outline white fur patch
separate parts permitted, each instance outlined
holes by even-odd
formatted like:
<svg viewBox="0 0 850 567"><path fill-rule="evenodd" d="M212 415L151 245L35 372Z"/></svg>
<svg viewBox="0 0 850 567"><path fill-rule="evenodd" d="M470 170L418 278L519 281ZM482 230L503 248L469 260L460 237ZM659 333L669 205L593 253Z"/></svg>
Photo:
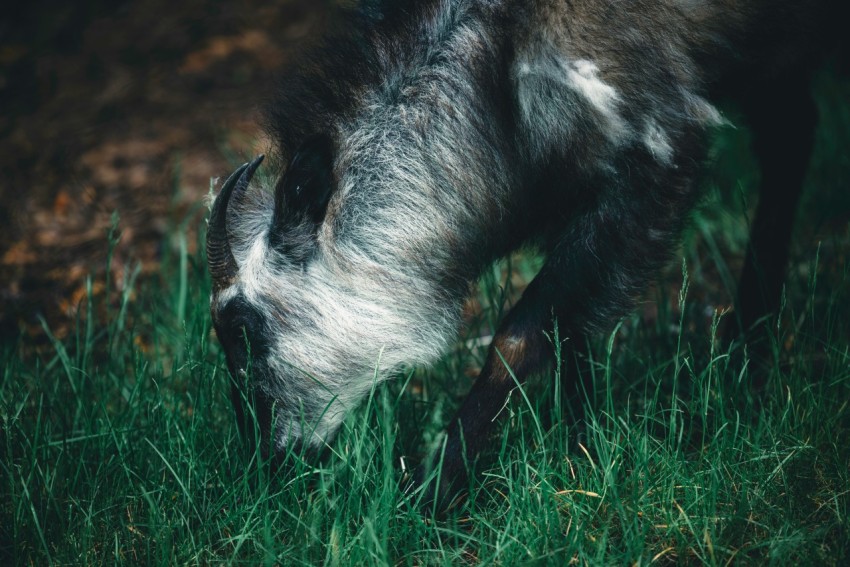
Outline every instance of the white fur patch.
<svg viewBox="0 0 850 567"><path fill-rule="evenodd" d="M662 164L668 165L672 163L674 151L669 138L665 132L658 124L655 120L650 119L646 126L643 137L643 142L655 159Z"/></svg>
<svg viewBox="0 0 850 567"><path fill-rule="evenodd" d="M576 60L570 65L567 72L570 87L584 97L591 105L598 112L603 116L608 127L607 137L613 140L620 139L628 128L618 113L617 106L620 100L619 96L614 88L601 80L598 76L599 70L596 64L588 60Z"/></svg>
<svg viewBox="0 0 850 567"><path fill-rule="evenodd" d="M269 269L269 257L267 231L263 231L253 242L249 248L247 255L243 256L240 265L239 278L240 286L247 299L253 303L263 291L263 284L268 285L274 276Z"/></svg>
<svg viewBox="0 0 850 567"><path fill-rule="evenodd" d="M616 114L616 104L619 100L615 89L598 78L598 68L593 62L586 60L579 60L572 63L568 71L568 75L573 89L581 93L600 113L611 116Z"/></svg>
<svg viewBox="0 0 850 567"><path fill-rule="evenodd" d="M728 120L722 116L715 106L702 97L684 89L683 94L685 98L690 115L700 124L711 127L725 126L730 124Z"/></svg>

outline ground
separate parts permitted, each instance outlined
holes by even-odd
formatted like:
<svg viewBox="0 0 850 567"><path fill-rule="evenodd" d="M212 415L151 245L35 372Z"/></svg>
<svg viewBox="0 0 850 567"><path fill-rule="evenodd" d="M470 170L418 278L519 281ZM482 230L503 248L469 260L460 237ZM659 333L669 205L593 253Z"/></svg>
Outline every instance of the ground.
<svg viewBox="0 0 850 567"><path fill-rule="evenodd" d="M212 179L229 173L235 163L265 148L257 112L274 74L299 44L312 37L323 22L322 3L308 0L283 0L276 2L219 2L210 0L125 2L98 0L77 3L43 0L17 4L17 14L2 19L0 30L0 246L0 335L9 338L22 331L37 342L44 335L38 316L43 316L58 335L64 338L86 293L85 278L93 273L95 292L103 293L107 237L115 210L120 216L120 241L114 251L112 286L122 286L124 265L140 262L142 277L155 274L166 247L178 245L164 241L171 227L184 222L193 232L197 224L186 217L204 215L203 201ZM196 240L189 236L190 252Z"/></svg>

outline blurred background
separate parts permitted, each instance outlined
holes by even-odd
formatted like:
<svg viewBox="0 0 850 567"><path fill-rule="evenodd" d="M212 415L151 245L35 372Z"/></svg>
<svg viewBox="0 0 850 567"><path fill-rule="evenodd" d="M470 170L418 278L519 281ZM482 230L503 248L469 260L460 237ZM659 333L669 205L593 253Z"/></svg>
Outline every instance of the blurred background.
<svg viewBox="0 0 850 567"><path fill-rule="evenodd" d="M177 244L167 238L184 222L190 256L198 244L192 234L206 210L204 202L212 178L228 174L233 164L264 148L258 109L275 73L293 50L322 27L328 2L312 0L240 1L187 0L183 1L37 0L4 7L0 26L0 339L12 339L21 333L37 342L43 337L41 315L59 338L65 337L80 305L86 296L86 278L92 273L92 293L103 294L105 284L121 287L125 264L140 265L140 279L157 273L161 257ZM110 278L104 276L115 212L118 216Z"/></svg>

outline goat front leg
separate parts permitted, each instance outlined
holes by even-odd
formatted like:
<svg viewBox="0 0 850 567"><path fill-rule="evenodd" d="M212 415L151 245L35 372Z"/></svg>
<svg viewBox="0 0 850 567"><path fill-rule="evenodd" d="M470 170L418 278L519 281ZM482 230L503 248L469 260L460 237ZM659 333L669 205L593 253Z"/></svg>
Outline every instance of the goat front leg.
<svg viewBox="0 0 850 567"><path fill-rule="evenodd" d="M810 91L810 81L807 73L801 72L783 76L756 89L744 102L754 136L754 148L762 173L759 203L752 227L746 259L739 286L736 309L739 317L739 332L747 333L762 317L778 312L788 259L794 217L801 194L813 147L817 113Z"/></svg>
<svg viewBox="0 0 850 567"><path fill-rule="evenodd" d="M485 363L457 415L449 425L441 450L417 470L414 479L414 485L422 485L437 467L441 467L427 488L423 501L429 505L433 503L439 511L450 507L452 501L468 484L467 472L473 459L486 447L499 414L506 404L513 389L530 375L546 367L550 362L552 350L548 345L544 333L552 316L530 306L534 294L527 292L501 325L489 348Z"/></svg>
<svg viewBox="0 0 850 567"><path fill-rule="evenodd" d="M561 235L540 272L500 326L490 347L484 367L447 431L443 449L419 468L413 480L417 485L431 479L423 499L441 509L447 508L462 489L468 485L467 467L488 443L495 421L515 387L522 384L528 376L547 369L553 360L553 347L546 338L557 318L561 336L574 341L582 336L609 328L614 321L625 314L668 258L693 200L693 170L687 171L685 165L663 170L647 166L648 155L628 161L628 176L618 176L590 209L578 219ZM575 387L575 373L570 373L565 389Z"/></svg>

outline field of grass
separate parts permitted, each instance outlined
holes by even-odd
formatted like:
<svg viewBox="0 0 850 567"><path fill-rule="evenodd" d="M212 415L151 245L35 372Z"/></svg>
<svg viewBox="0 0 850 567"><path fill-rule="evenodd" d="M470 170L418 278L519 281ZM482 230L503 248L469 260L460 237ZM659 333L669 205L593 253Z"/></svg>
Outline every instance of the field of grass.
<svg viewBox="0 0 850 567"><path fill-rule="evenodd" d="M403 461L411 465L435 442L484 356L478 338L489 334L514 280L503 262L483 278L479 290L482 313L470 322L456 349L432 369L418 369L380 388L348 418L328 457L320 463L297 460L286 475L270 476L242 446L230 406L227 372L207 314L209 283L203 256L187 254L185 230L176 227L160 278L134 283L133 266L127 266L124 291L83 302L75 334L37 353L23 344L4 344L0 353L0 564L190 563L239 562L250 564L549 564L754 563L840 565L850 561L850 241L847 220L850 180L850 85L826 78L819 80L818 100L827 125L820 130L779 324L771 325L768 387L761 397L751 396L748 386L755 367L743 346L726 344L717 335L746 236L745 205L758 176L746 152L746 131L726 129L718 137L708 200L698 211L679 258L637 312L590 346L593 383L579 445L569 407L561 402L558 371L540 377L512 396L491 461L478 475L466 500L443 518L421 513L414 498L402 494ZM526 273L534 262L519 257L512 267Z"/></svg>

